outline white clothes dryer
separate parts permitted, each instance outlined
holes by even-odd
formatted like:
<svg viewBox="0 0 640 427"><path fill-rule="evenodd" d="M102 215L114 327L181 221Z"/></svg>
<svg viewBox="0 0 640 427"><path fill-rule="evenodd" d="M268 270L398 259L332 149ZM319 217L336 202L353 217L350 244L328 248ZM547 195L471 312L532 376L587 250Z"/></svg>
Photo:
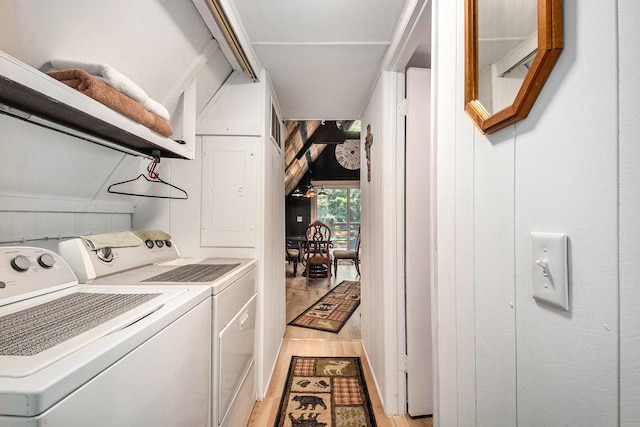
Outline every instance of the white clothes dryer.
<svg viewBox="0 0 640 427"><path fill-rule="evenodd" d="M108 285L131 285L143 288L151 286L198 286L208 289L211 294L211 321L212 335L211 360L211 407L213 427L236 427L246 425L256 400L255 383L255 345L257 297L256 286L256 259L210 258L181 258L176 244L165 232L149 231L153 235L164 235L170 238L162 240L142 238L144 244L122 247L108 247L108 261L83 238L70 239L59 244L59 252L69 263L76 274L91 284ZM134 231L136 235L144 237L146 231ZM101 236L100 240L109 241L109 236Z"/></svg>

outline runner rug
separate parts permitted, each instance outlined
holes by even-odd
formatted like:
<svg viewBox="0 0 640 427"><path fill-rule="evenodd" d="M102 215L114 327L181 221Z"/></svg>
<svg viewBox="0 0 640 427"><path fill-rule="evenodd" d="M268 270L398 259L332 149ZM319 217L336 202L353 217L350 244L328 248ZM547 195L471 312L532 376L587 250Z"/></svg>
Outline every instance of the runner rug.
<svg viewBox="0 0 640 427"><path fill-rule="evenodd" d="M331 290L288 324L290 325L331 332L338 333L359 305L360 303L360 281L343 281Z"/></svg>
<svg viewBox="0 0 640 427"><path fill-rule="evenodd" d="M356 357L311 357L293 356L291 362L274 427L375 427L376 423L366 386L360 358Z"/></svg>

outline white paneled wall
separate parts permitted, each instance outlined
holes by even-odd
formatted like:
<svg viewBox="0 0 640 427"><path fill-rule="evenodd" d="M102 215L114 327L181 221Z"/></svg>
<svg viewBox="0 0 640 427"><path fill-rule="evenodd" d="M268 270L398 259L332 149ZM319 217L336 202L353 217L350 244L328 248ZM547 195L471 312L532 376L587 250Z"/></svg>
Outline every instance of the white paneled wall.
<svg viewBox="0 0 640 427"><path fill-rule="evenodd" d="M456 66L463 53L453 55L446 52L456 51L457 35L462 27L462 13L456 13L459 2L435 1L433 5L434 31L438 41L433 45L432 76L437 83L433 96L435 100L435 131L437 158L436 176L437 188L437 257L436 274L437 290L437 352L436 356L438 379L436 394L438 402L434 416L436 425L445 426L472 425L475 418L475 394L458 394L458 378L465 383L459 388L475 390L475 347L473 318L474 311L473 294L473 269L466 268L464 272L472 275L456 282L456 216L457 212L466 213L469 209L456 210L456 172L473 173L472 163L456 169L456 152L469 154L474 148L458 149L457 129L455 125L458 104L464 93L454 84L461 71ZM457 288L467 285L466 306L460 307L460 311L466 310L469 316L458 320ZM466 255L473 257L473 249L467 246ZM472 205L473 197L466 197L466 206ZM467 421L459 425L458 412ZM457 350L464 345L467 352ZM472 221L460 224L472 225ZM461 360L466 356L467 364ZM461 339L458 343L458 334Z"/></svg>
<svg viewBox="0 0 640 427"><path fill-rule="evenodd" d="M640 96L640 81L637 77L637 71L640 66L639 43L636 17L640 15L640 2L633 0L619 0L618 5L619 29L619 59L620 63L619 84L620 138L619 142L620 198L620 278L620 425L626 427L640 427L640 344L640 285L640 244L640 217L637 213L640 209L640 147L637 140L640 133L640 118L638 112L638 100Z"/></svg>
<svg viewBox="0 0 640 427"><path fill-rule="evenodd" d="M380 231L383 225L383 206L380 182L382 170L381 162L383 158L379 149L383 142L380 134L383 121L381 109L382 99L382 83L379 83L361 120L362 125L361 144L364 148L367 126L370 125L374 140L370 151L371 171L371 181L367 181L367 160L363 149L361 153L361 174L360 178L361 186L361 219L362 223L361 234L362 257L361 278L362 283L361 324L362 343L367 355L367 359L375 377L378 390L384 405L386 382L384 371L384 336L381 332L384 328L384 317L381 313L384 306L384 281L383 277L385 263L372 261L384 259L383 248L383 236Z"/></svg>
<svg viewBox="0 0 640 427"><path fill-rule="evenodd" d="M119 152L47 129L6 115L0 115L0 179L2 183L0 190L0 196L26 198L75 200L92 201L95 196L125 155Z"/></svg>
<svg viewBox="0 0 640 427"><path fill-rule="evenodd" d="M474 217L473 259L475 286L475 334L484 338L476 341L476 361L477 419L478 425L511 427L516 425L516 358L514 262L514 232L513 228L514 206L514 148L511 142L493 142L489 138L477 136L475 140L473 163L473 211ZM513 136L513 129L509 128L502 133ZM460 263L467 264L469 259L459 258ZM461 242L461 247L466 247L469 243Z"/></svg>
<svg viewBox="0 0 640 427"><path fill-rule="evenodd" d="M262 370L258 378L258 396L260 400L264 398L274 369L286 327L286 307L285 264L282 257L285 245L285 233L284 138L282 142L282 148L278 147L271 136L270 127L270 117L272 96L280 118L280 111L266 73L262 76L267 82L265 86L265 105L266 117L265 126L263 176L263 188L264 202L262 206L262 212L264 219L262 225L262 259L261 264L264 271L264 283L261 295L259 297L262 323L260 363ZM284 126L280 123L281 128L280 135L285 135Z"/></svg>
<svg viewBox="0 0 640 427"><path fill-rule="evenodd" d="M564 20L564 50L528 120L516 126L515 153L515 194L516 198L515 235L517 313L518 415L522 425L536 421L548 424L560 420L577 425L618 425L618 218L618 172L617 167L618 153L616 10L614 1L591 3L587 8L565 1ZM567 232L570 243L570 312L555 310L536 303L531 297L530 235L531 231L552 231ZM587 86L590 101L578 102ZM594 45L603 51L596 57L591 54Z"/></svg>
<svg viewBox="0 0 640 427"><path fill-rule="evenodd" d="M132 228L132 213L96 213L74 212L0 212L0 246L7 246L22 245L43 247L56 252L58 243L62 239L80 235L85 235L100 232L105 232L129 230Z"/></svg>
<svg viewBox="0 0 640 427"><path fill-rule="evenodd" d="M435 420L442 426L624 425L638 425L638 332L640 318L637 314L638 246L638 186L637 165L640 154L634 142L638 133L637 105L638 85L635 77L640 39L629 34L636 30L630 19L620 19L621 35L616 28L621 16L637 16L638 6L630 0L590 3L564 2L564 50L528 118L489 136L480 135L463 111L464 76L463 7L455 2L435 1L434 15L437 37L434 62L437 84L438 198L438 334L439 412ZM570 287L571 311L567 312L536 303L531 292L530 235L531 231L566 231L570 240ZM620 60L620 100L618 105L618 55Z"/></svg>
<svg viewBox="0 0 640 427"><path fill-rule="evenodd" d="M399 76L396 72L383 72L362 118L361 146L365 145L366 129L370 123L374 141L371 147L371 182L367 180L366 158L362 149L361 187L362 233L362 340L385 410L389 414L404 413L404 404L400 409L398 401L404 399L404 393L399 397L399 376L403 375L398 370L399 356L404 344L404 332L397 327L404 328L404 313L398 313L398 300L404 292L404 273L401 268L403 264L403 217L399 214L403 208L403 169L399 169L398 162L404 163L403 153L404 145L399 152L396 133L397 103Z"/></svg>
<svg viewBox="0 0 640 427"><path fill-rule="evenodd" d="M124 154L72 137L48 130L8 116L0 115L0 183L0 217L2 221L0 228L0 245L22 244L56 250L60 239L78 235L131 229L134 211L130 198L109 197L105 188L113 177L113 171L123 164Z"/></svg>

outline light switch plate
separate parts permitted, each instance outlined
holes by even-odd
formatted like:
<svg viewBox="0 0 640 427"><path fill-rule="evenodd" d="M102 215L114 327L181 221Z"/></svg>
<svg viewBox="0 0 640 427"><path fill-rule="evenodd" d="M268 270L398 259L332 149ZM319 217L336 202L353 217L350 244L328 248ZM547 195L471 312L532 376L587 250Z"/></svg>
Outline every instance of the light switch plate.
<svg viewBox="0 0 640 427"><path fill-rule="evenodd" d="M532 243L531 260L532 276L533 296L537 301L542 302L556 306L568 311L569 307L568 268L568 258L567 254L568 246L567 235L563 233L533 232L531 234Z"/></svg>

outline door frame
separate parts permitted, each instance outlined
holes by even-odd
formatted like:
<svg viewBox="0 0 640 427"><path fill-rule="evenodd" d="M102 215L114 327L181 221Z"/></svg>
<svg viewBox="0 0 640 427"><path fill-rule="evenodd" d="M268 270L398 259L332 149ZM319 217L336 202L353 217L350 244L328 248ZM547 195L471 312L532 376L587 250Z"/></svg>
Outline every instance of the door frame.
<svg viewBox="0 0 640 427"><path fill-rule="evenodd" d="M438 374L437 370L438 362L437 317L437 283L436 279L437 251L436 226L437 197L436 167L437 163L436 142L436 118L437 74L431 73L431 115L428 119L431 121L429 158L430 170L430 186L429 190L430 204L429 223L430 239L428 243L431 251L431 274L430 280L432 340L433 404L434 417L437 417L439 401ZM392 71L398 74L396 90L396 112L402 111L405 94L405 73L407 65L422 35L420 29L424 25L431 25L432 9L434 5L432 0L412 0L408 6L408 12L403 17L400 25L403 29L395 40L383 62L383 70ZM405 260L405 188L405 180L398 180L396 188L398 199L397 215L398 221L397 233L399 246L403 249L396 259L397 267L397 309L398 356L406 354L406 310L405 291L406 281L404 264ZM394 119L396 124L397 174L405 174L404 158L406 141L404 116L398 114ZM400 356L397 362L398 369L397 384L397 406L398 412L407 410L407 386L406 359ZM431 26L432 47L434 44L434 26ZM434 51L432 57L437 56Z"/></svg>

